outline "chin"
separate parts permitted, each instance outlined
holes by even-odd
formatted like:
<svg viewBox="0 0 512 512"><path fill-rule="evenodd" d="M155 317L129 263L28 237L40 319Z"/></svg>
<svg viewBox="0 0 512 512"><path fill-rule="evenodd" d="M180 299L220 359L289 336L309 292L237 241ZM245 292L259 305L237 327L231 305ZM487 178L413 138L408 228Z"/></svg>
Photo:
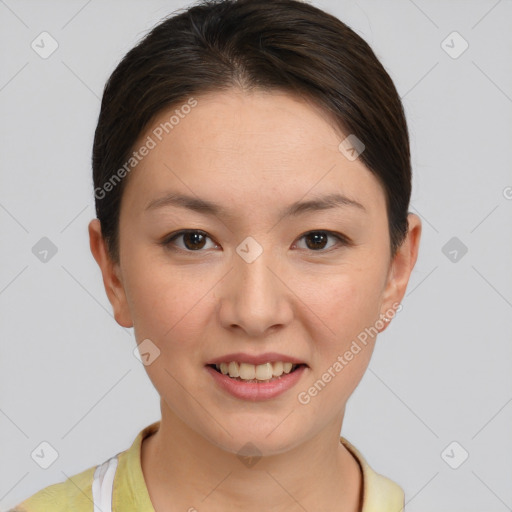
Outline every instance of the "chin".
<svg viewBox="0 0 512 512"><path fill-rule="evenodd" d="M208 436L211 442L227 452L241 456L267 456L278 455L293 449L296 445L300 444L300 440L306 433L298 434L296 426L286 419L282 424L280 424L287 415L283 415L278 419L273 415L271 421L262 421L261 417L256 416L252 418L247 417L244 421L226 423L223 425L229 434L223 430L221 434L217 431L214 438Z"/></svg>

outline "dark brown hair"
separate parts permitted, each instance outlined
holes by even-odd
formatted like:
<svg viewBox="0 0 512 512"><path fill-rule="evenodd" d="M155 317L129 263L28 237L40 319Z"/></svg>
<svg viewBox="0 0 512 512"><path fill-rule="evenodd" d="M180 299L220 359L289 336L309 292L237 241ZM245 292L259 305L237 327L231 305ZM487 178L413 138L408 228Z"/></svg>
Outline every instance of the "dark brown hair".
<svg viewBox="0 0 512 512"><path fill-rule="evenodd" d="M359 158L377 178L385 190L392 256L402 243L408 228L407 218L411 189L411 169L408 131L401 100L390 77L367 43L339 19L309 4L294 0L206 0L164 19L125 55L106 83L93 145L92 162L97 214L111 259L119 263L119 217L122 194L130 169L126 166L136 142L157 114L196 95L238 87L247 90L257 88L268 90L277 89L297 94L320 107L346 135L353 134L366 145Z"/></svg>

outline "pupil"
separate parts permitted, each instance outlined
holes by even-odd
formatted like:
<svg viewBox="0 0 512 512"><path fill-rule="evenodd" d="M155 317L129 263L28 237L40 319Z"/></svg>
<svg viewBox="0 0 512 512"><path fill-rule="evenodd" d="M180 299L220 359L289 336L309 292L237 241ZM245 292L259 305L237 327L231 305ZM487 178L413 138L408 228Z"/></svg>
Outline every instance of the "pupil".
<svg viewBox="0 0 512 512"><path fill-rule="evenodd" d="M324 243L326 238L326 237L325 233L315 232L317 233L311 233L305 238L308 239L312 239L314 240L313 247L312 245L307 243L309 249L319 249L323 248L324 245L320 239L323 238Z"/></svg>
<svg viewBox="0 0 512 512"><path fill-rule="evenodd" d="M191 233L184 233L183 238L185 245L188 249L199 249L203 247L204 245L204 240L205 236L200 233L193 232ZM197 247L196 243L198 243L198 239L200 239L203 238L202 242L203 242L201 245L201 240L199 240L200 247ZM191 246L189 246L189 241L190 237L192 239Z"/></svg>

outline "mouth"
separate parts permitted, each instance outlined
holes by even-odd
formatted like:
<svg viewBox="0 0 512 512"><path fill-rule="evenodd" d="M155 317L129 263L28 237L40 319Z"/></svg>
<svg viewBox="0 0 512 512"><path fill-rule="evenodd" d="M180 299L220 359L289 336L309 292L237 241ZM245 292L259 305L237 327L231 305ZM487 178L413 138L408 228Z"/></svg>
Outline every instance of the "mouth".
<svg viewBox="0 0 512 512"><path fill-rule="evenodd" d="M243 362L233 361L205 365L221 374L231 379L231 380L240 382L261 384L268 383L280 380L284 377L293 373L307 365L303 363L294 363L287 361L276 361L263 363L258 365Z"/></svg>

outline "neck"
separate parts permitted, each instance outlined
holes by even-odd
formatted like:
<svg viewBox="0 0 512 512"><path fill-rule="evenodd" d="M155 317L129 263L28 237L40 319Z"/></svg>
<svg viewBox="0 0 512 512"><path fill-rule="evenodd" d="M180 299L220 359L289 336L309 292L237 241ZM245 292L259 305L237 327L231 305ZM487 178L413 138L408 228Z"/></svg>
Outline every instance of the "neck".
<svg viewBox="0 0 512 512"><path fill-rule="evenodd" d="M294 448L278 455L265 456L258 459L243 459L216 446L190 428L163 405L160 429L142 443L141 464L148 491L156 512L167 512L175 510L207 510L211 512L233 510L236 506L248 512L259 512L262 508L271 509L276 512L285 512L311 510L359 512L361 507L362 479L360 467L354 457L339 441L343 414L322 431Z"/></svg>

